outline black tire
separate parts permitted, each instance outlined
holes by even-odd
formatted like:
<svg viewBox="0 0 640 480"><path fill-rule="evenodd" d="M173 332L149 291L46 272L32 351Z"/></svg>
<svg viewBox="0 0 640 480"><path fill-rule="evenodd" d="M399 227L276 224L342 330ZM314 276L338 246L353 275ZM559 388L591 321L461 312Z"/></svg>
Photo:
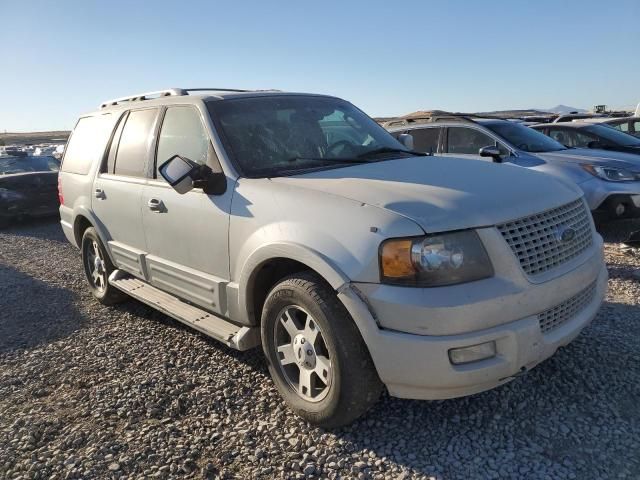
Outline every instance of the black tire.
<svg viewBox="0 0 640 480"><path fill-rule="evenodd" d="M108 277L115 269L110 259L102 242L93 227L89 227L84 232L81 243L81 254L84 271L91 291L94 297L101 303L105 305L112 305L124 301L127 297L124 293L109 284ZM103 272L100 276L104 279L100 282L97 282L94 277L95 265L93 261L95 257L91 254L96 252L96 247L100 258Z"/></svg>
<svg viewBox="0 0 640 480"><path fill-rule="evenodd" d="M378 400L383 388L367 348L353 320L332 289L316 273L302 272L283 279L270 291L265 302L261 319L261 332L263 348L268 361L270 373L278 390L290 408L311 424L326 428L336 428L350 423L370 409ZM285 370L292 367L302 372L303 365L290 363L285 367L280 364L284 356L277 352L278 332L283 328L284 314L291 306L304 310L319 333L318 337L323 345L315 345L316 352L322 349L326 355L317 355L330 360L330 385L316 377L314 383L324 389L324 394L316 401L308 401L298 391L302 382L297 387L292 384ZM298 348L291 339L294 355ZM293 338L288 332L287 337Z"/></svg>

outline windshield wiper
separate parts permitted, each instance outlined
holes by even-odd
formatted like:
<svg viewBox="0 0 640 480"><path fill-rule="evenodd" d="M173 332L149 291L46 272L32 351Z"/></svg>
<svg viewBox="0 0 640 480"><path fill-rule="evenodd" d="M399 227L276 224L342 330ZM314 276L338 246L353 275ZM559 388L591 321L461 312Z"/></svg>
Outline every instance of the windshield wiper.
<svg viewBox="0 0 640 480"><path fill-rule="evenodd" d="M369 163L366 160L358 158L335 158L313 157L293 157L287 160L290 162L303 161L325 161L335 163L357 164L364 163Z"/></svg>
<svg viewBox="0 0 640 480"><path fill-rule="evenodd" d="M357 158L366 158L368 157L386 153L404 153L409 154L415 156L429 156L425 153L391 147L380 147L357 155Z"/></svg>

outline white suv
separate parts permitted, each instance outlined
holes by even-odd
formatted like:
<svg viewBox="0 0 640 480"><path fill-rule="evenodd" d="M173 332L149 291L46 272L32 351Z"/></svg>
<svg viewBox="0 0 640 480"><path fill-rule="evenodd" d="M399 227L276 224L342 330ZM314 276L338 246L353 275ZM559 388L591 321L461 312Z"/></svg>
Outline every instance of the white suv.
<svg viewBox="0 0 640 480"><path fill-rule="evenodd" d="M500 385L541 362L570 341L594 318L608 284L600 236L596 234L580 189L539 172L482 162L415 154L353 105L335 97L268 91L242 91L218 89L173 89L105 102L98 111L82 116L69 139L59 179L61 223L68 240L80 248L87 279L94 296L105 305L124 299L125 293L241 351L262 344L274 383L290 407L313 424L332 427L349 423L375 403L384 385L393 396L422 399L442 399L477 393Z"/></svg>

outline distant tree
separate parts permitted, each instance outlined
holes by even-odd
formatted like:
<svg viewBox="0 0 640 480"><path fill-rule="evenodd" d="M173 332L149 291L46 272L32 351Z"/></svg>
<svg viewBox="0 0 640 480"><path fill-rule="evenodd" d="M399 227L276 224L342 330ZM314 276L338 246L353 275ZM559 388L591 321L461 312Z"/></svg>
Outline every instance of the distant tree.
<svg viewBox="0 0 640 480"><path fill-rule="evenodd" d="M0 146L4 146L5 144L4 140L2 139L0 139Z"/></svg>

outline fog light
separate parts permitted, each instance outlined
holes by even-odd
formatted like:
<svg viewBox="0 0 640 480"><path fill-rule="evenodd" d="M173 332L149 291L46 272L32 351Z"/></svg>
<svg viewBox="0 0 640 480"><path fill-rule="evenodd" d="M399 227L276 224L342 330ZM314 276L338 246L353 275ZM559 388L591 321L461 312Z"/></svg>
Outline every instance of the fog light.
<svg viewBox="0 0 640 480"><path fill-rule="evenodd" d="M495 341L491 341L480 344L466 347L451 349L449 351L449 357L452 364L459 365L491 358L496 355L496 345Z"/></svg>

